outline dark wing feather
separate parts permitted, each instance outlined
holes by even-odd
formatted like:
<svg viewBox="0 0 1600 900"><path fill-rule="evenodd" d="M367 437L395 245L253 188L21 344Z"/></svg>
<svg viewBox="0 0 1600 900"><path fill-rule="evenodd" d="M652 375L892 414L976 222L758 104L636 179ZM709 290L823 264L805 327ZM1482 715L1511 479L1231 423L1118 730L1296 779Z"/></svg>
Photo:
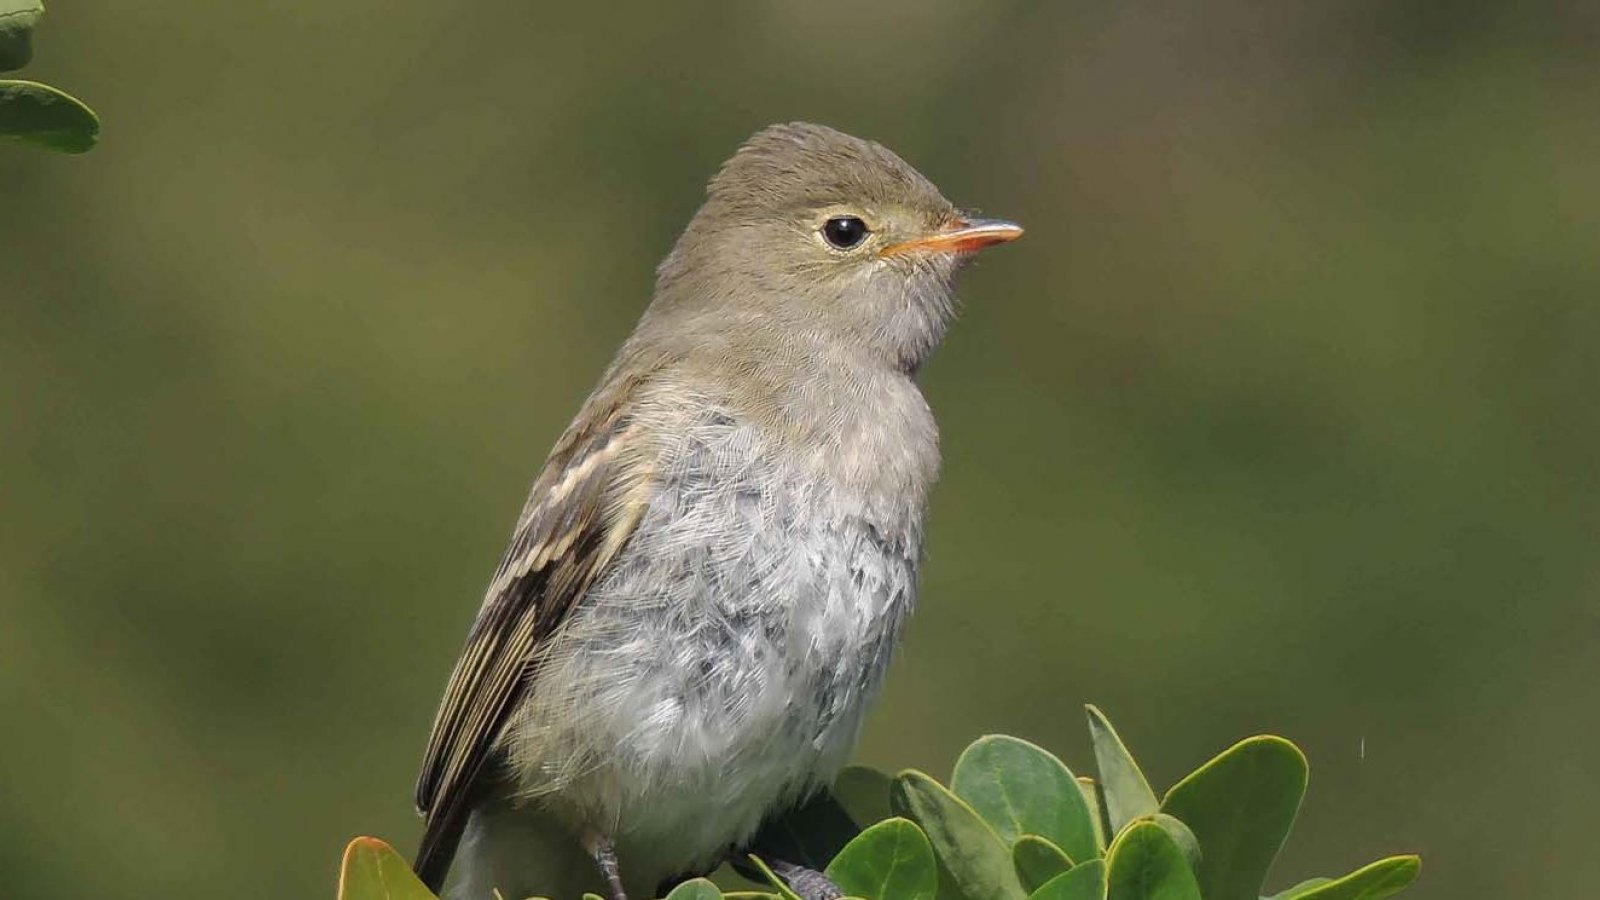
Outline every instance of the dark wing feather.
<svg viewBox="0 0 1600 900"><path fill-rule="evenodd" d="M475 797L476 782L527 681L536 650L622 547L642 514L649 474L640 452L637 429L624 402L632 385L597 395L553 451L533 489L451 677L434 724L416 787L415 803L425 818L425 829L414 867L421 879L436 891L441 887Z"/></svg>

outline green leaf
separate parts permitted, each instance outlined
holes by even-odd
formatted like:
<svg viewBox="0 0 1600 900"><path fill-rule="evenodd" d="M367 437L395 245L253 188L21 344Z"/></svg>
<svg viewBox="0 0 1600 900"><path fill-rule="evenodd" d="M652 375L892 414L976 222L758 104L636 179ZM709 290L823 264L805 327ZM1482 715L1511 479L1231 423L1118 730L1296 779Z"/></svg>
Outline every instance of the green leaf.
<svg viewBox="0 0 1600 900"><path fill-rule="evenodd" d="M781 900L780 895L768 892L739 890L740 891L729 891L722 894L723 900Z"/></svg>
<svg viewBox="0 0 1600 900"><path fill-rule="evenodd" d="M1314 888L1331 883L1333 879L1326 877L1314 877L1301 882L1277 894L1262 897L1261 900L1291 900L1302 896Z"/></svg>
<svg viewBox="0 0 1600 900"><path fill-rule="evenodd" d="M1103 900L1106 895L1106 869L1104 860L1096 859L1078 865L1047 882L1030 895L1029 900Z"/></svg>
<svg viewBox="0 0 1600 900"><path fill-rule="evenodd" d="M841 771L835 781L832 792L836 800L858 826L864 828L890 817L889 796L891 779L886 773L864 766L849 766Z"/></svg>
<svg viewBox="0 0 1600 900"><path fill-rule="evenodd" d="M409 863L384 842L373 837L358 837L347 845L342 862L338 892L338 900L435 900L434 896L413 873Z"/></svg>
<svg viewBox="0 0 1600 900"><path fill-rule="evenodd" d="M1004 735L990 735L973 742L958 758L951 780L951 790L978 811L1008 845L1016 842L1023 834L1035 834L1052 842L1074 860L1087 860L1098 855L1093 817L1074 776L1058 758L1028 741Z"/></svg>
<svg viewBox="0 0 1600 900"><path fill-rule="evenodd" d="M1120 834L1107 855L1108 881L1107 900L1201 900L1201 889L1180 848L1161 826L1151 821L1141 821L1133 824Z"/></svg>
<svg viewBox="0 0 1600 900"><path fill-rule="evenodd" d="M830 793L823 791L814 795L801 805L782 816L765 823L749 845L750 849L760 855L820 871L861 831L845 810Z"/></svg>
<svg viewBox="0 0 1600 900"><path fill-rule="evenodd" d="M1295 819L1307 782L1307 763L1300 749L1282 738L1259 735L1236 744L1175 785L1163 800L1162 811L1178 818L1192 830L1204 853L1198 873L1206 900L1257 900L1268 871Z"/></svg>
<svg viewBox="0 0 1600 900"><path fill-rule="evenodd" d="M44 12L42 0L0 0L0 71L7 71L23 67L31 60L33 52L32 43L32 32Z"/></svg>
<svg viewBox="0 0 1600 900"><path fill-rule="evenodd" d="M1335 880L1314 879L1275 896L1273 900L1362 900L1381 900L1400 892L1419 875L1421 859L1413 854L1382 859Z"/></svg>
<svg viewBox="0 0 1600 900"><path fill-rule="evenodd" d="M785 900L803 900L756 854L749 854L748 858L755 868L768 883L777 889L777 895Z"/></svg>
<svg viewBox="0 0 1600 900"><path fill-rule="evenodd" d="M1020 881L1026 891L1032 892L1053 878L1073 868L1073 861L1063 850L1048 840L1037 835L1025 834L1012 845L1012 860Z"/></svg>
<svg viewBox="0 0 1600 900"><path fill-rule="evenodd" d="M934 848L942 865L961 892L974 900L1012 900L1025 896L1015 871L1009 849L973 809L925 773L908 769L894 779L891 789L891 810L910 819L919 825Z"/></svg>
<svg viewBox="0 0 1600 900"><path fill-rule="evenodd" d="M1077 776L1076 781L1085 800L1086 807L1090 810L1095 829L1096 842L1098 850L1095 856L1102 856L1110 840L1108 815L1106 810L1104 794L1096 780L1088 776Z"/></svg>
<svg viewBox="0 0 1600 900"><path fill-rule="evenodd" d="M601 896L590 892L585 892L582 896L582 900L604 900Z"/></svg>
<svg viewBox="0 0 1600 900"><path fill-rule="evenodd" d="M875 900L935 900L938 887L937 863L929 840L914 823L904 818L890 818L867 829L850 842L828 866L825 873L845 894Z"/></svg>
<svg viewBox="0 0 1600 900"><path fill-rule="evenodd" d="M29 81L0 81L0 138L8 138L68 153L81 153L93 148L99 129L99 122L94 113L79 100L53 87Z"/></svg>
<svg viewBox="0 0 1600 900"><path fill-rule="evenodd" d="M1192 831L1185 823L1166 813L1157 813L1148 819L1163 828L1182 852L1191 869L1198 875L1202 859L1202 850L1196 837Z"/></svg>
<svg viewBox="0 0 1600 900"><path fill-rule="evenodd" d="M1098 708L1088 704L1087 709L1090 730L1109 822L1110 833L1114 835L1135 819L1158 811L1159 804L1145 777L1110 722Z"/></svg>
<svg viewBox="0 0 1600 900"><path fill-rule="evenodd" d="M681 883L668 894L665 900L723 900L724 896L718 887L709 880L702 878L696 878Z"/></svg>

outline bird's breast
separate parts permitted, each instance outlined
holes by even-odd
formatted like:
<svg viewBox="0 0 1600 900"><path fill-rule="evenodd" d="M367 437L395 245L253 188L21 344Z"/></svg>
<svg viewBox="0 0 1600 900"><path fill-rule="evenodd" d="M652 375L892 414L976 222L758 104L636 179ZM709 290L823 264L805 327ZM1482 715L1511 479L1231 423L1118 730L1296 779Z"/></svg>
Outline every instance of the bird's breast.
<svg viewBox="0 0 1600 900"><path fill-rule="evenodd" d="M890 449L871 428L798 453L762 425L713 407L675 434L659 456L648 508L627 545L553 639L507 742L526 790L557 793L579 818L630 819L630 809L650 807L650 829L712 829L690 843L739 840L773 806L828 778L846 760L913 601L920 549L927 461L904 447ZM677 805L683 816L658 815Z"/></svg>

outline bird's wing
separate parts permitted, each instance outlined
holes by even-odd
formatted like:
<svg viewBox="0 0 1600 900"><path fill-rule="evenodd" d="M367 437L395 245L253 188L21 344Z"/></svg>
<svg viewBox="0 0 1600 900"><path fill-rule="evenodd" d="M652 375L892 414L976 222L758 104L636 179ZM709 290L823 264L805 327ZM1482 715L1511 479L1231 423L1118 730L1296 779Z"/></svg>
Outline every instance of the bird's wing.
<svg viewBox="0 0 1600 900"><path fill-rule="evenodd" d="M534 486L454 670L437 714L416 788L415 803L425 818L425 831L413 868L435 892L441 887L473 800L474 785L527 681L537 646L560 622L626 542L643 514L650 477L629 399L636 384L623 384L595 396L552 452Z"/></svg>

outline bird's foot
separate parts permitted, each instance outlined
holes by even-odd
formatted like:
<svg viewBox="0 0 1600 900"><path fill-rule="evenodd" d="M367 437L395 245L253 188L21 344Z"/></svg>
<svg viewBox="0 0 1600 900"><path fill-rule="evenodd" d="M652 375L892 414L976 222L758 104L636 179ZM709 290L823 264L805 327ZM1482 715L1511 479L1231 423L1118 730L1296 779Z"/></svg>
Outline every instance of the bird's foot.
<svg viewBox="0 0 1600 900"><path fill-rule="evenodd" d="M778 860L768 860L769 867L803 900L839 900L844 897L843 891L822 872L803 866Z"/></svg>
<svg viewBox="0 0 1600 900"><path fill-rule="evenodd" d="M621 881L618 862L613 843L609 837L591 834L583 841L607 885L609 900L628 900Z"/></svg>

